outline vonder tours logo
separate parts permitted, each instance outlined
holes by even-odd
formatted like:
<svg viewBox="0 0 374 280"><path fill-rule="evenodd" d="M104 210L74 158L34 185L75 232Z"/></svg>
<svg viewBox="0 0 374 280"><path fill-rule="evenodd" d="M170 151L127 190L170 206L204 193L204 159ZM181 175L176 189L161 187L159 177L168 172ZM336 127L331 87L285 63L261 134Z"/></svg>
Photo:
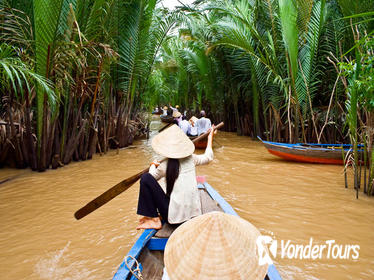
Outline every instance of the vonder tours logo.
<svg viewBox="0 0 374 280"><path fill-rule="evenodd" d="M330 259L347 259L357 260L359 256L360 245L344 245L338 244L333 240L327 240L322 244L313 244L313 238L310 239L308 244L298 244L292 243L290 239L286 241L282 240L280 242L280 258L297 259L302 259L313 260L325 258ZM256 241L259 258L259 265L270 264L274 264L269 254L270 253L275 259L277 255L278 242L269 236L260 235Z"/></svg>

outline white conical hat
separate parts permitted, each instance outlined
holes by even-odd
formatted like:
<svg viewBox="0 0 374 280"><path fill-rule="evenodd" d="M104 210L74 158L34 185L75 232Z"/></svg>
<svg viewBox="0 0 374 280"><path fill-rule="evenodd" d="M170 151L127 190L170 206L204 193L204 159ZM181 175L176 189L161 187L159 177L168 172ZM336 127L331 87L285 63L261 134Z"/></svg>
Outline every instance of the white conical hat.
<svg viewBox="0 0 374 280"><path fill-rule="evenodd" d="M186 222L176 229L168 240L165 250L164 261L167 272L171 280L192 280L196 279L213 280L245 279L246 280L259 279L263 280L267 274L268 264L259 266L259 258L257 250L256 242L260 232L250 223L239 217L219 212L211 212L192 219Z"/></svg>
<svg viewBox="0 0 374 280"><path fill-rule="evenodd" d="M180 128L176 125L172 125L172 126L166 129L154 137L152 141L152 147L156 153L157 153L168 158L176 158L176 159L188 157L194 152L195 148L194 144L192 142Z"/></svg>

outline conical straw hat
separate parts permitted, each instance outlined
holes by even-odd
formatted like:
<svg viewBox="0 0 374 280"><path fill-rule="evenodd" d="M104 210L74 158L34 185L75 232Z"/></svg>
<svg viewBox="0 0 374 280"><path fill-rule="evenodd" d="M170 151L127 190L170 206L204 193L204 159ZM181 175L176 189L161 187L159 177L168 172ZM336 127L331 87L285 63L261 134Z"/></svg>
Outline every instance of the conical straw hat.
<svg viewBox="0 0 374 280"><path fill-rule="evenodd" d="M176 159L188 157L194 152L195 148L194 144L192 142L180 128L176 125L172 125L172 126L166 129L154 137L152 141L152 147L156 153L157 153L168 158L176 158Z"/></svg>
<svg viewBox="0 0 374 280"><path fill-rule="evenodd" d="M212 280L218 280L241 279L246 280L259 279L263 280L267 272L268 264L259 266L259 258L256 245L256 241L260 233L252 224L239 217L219 212L211 212L192 219L178 227L171 236L166 244L164 259L166 270L171 280L193 280L197 279Z"/></svg>
<svg viewBox="0 0 374 280"><path fill-rule="evenodd" d="M175 118L179 118L181 115L182 114L178 111L173 111L173 115L171 115Z"/></svg>
<svg viewBox="0 0 374 280"><path fill-rule="evenodd" d="M169 108L166 106L164 106L163 109L166 110Z"/></svg>
<svg viewBox="0 0 374 280"><path fill-rule="evenodd" d="M196 123L198 120L199 119L194 116L192 116L189 121L194 123L195 125Z"/></svg>

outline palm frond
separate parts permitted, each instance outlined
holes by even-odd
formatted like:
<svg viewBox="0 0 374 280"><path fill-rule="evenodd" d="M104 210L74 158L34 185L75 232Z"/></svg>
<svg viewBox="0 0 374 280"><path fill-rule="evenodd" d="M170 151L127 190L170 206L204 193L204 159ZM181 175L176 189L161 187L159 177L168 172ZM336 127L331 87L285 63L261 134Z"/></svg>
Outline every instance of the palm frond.
<svg viewBox="0 0 374 280"><path fill-rule="evenodd" d="M288 53L289 59L289 64L291 77L295 80L296 78L298 66L297 60L298 56L298 38L297 15L297 11L296 4L294 0L289 1L287 0L279 0L279 10L281 21L283 40Z"/></svg>
<svg viewBox="0 0 374 280"><path fill-rule="evenodd" d="M313 7L310 19L307 25L306 42L300 50L299 57L301 68L298 72L296 79L296 90L299 102L305 115L308 107L308 96L313 96L322 80L317 79L319 72L317 71L318 51L320 44L320 39L326 20L327 11L326 9L325 0L315 2Z"/></svg>
<svg viewBox="0 0 374 280"><path fill-rule="evenodd" d="M3 89L12 90L17 97L22 97L25 89L31 92L32 87L38 86L44 90L48 95L50 103L53 107L56 102L56 97L53 91L53 86L51 82L44 77L35 73L25 64L21 60L17 55L14 49L10 46L4 43L0 45L0 66L1 86ZM17 95L21 94L21 96Z"/></svg>

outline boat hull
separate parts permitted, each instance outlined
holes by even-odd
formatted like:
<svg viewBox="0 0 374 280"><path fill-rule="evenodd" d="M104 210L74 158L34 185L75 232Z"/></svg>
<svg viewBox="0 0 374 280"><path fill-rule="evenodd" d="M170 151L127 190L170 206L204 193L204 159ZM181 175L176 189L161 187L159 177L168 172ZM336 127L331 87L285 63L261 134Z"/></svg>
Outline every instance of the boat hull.
<svg viewBox="0 0 374 280"><path fill-rule="evenodd" d="M200 149L205 149L207 147L208 141L206 137L205 139L199 140L201 141L194 142L195 148ZM196 138L198 137L196 136L189 136L189 137L191 141L195 139Z"/></svg>
<svg viewBox="0 0 374 280"><path fill-rule="evenodd" d="M265 141L261 140L268 151L272 154L281 158L291 161L310 163L325 164L331 164L340 165L344 164L344 157L350 150L348 145L324 144L325 145L311 144L290 144L274 142ZM361 149L358 153L362 153Z"/></svg>
<svg viewBox="0 0 374 280"><path fill-rule="evenodd" d="M172 123L174 119L173 117L168 115L166 116L160 115L160 118L162 122L168 123Z"/></svg>

